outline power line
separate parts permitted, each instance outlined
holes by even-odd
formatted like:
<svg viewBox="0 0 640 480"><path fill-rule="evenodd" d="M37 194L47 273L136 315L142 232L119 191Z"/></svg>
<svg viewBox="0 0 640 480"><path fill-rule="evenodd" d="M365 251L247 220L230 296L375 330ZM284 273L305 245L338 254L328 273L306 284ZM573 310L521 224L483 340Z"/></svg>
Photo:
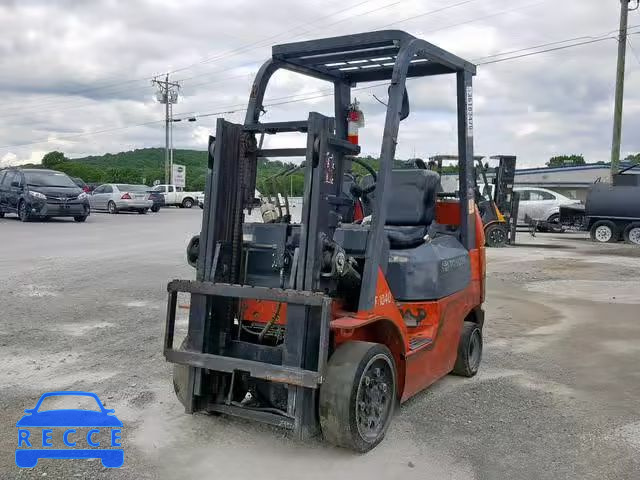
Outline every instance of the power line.
<svg viewBox="0 0 640 480"><path fill-rule="evenodd" d="M613 31L608 31L601 34L591 35L585 35L542 44L522 48L514 50L506 51L478 58L471 61L481 60L512 54L518 53L529 50L551 46L563 44L573 41L592 39L599 39L617 32L617 30L611 30ZM636 25L629 27L630 29L640 27L640 25ZM612 38L611 36L606 38Z"/></svg>
<svg viewBox="0 0 640 480"><path fill-rule="evenodd" d="M365 0L356 4L337 11L319 18L311 22L304 23L280 33L249 44L224 53L220 58L223 58L234 52L240 53L258 44L285 34L304 26L311 25L325 19L355 8L368 3L372 0ZM161 74L157 74L135 79L130 79L99 86L88 87L68 92L67 95L78 95L89 92L137 82L151 80ZM164 73L163 74L170 74L191 68L199 64L207 62L212 59L207 59ZM396 4L403 0L393 3ZM20 107L18 104L14 107ZM4 108L11 107L10 105ZM49 103L44 105L51 105Z"/></svg>
<svg viewBox="0 0 640 480"><path fill-rule="evenodd" d="M202 64L209 64L217 61L232 55L236 55L244 52L254 47L259 47L266 42L270 46L270 41L281 36L294 31L300 28L316 24L323 20L356 8L370 2L370 0L365 0L354 5L337 11L319 18L311 22L300 24L287 30L251 43L200 61L168 72L170 74L189 69ZM394 6L405 0L398 0L370 11L357 14L358 17L369 13ZM332 24L329 24L303 31L293 36L295 38L310 32L322 28L326 28ZM356 15L352 15L346 19L341 20L335 23L339 23L352 18Z"/></svg>
<svg viewBox="0 0 640 480"><path fill-rule="evenodd" d="M549 52L562 50L578 46L600 42L616 38L614 37L605 37L603 38L595 39L567 45L551 48L540 50L533 52L517 55L500 59L486 61L484 62L478 62L477 65L484 65L493 64L516 59L527 57L540 54Z"/></svg>
<svg viewBox="0 0 640 480"><path fill-rule="evenodd" d="M234 55L241 53L253 46L258 46L263 43L297 29L297 28L315 24L322 20L339 14L370 2L370 0L366 0L356 4L320 18L314 21L303 24L280 33L224 53L216 57L211 58L173 70L168 73L172 73L188 69L200 64L209 63ZM393 2L364 12L362 12L331 23L314 28L306 30L294 36L293 38L299 37L315 30L331 27L349 20L356 16L360 17L372 13L400 4L403 0L397 0ZM387 26L422 17L474 2L480 0L465 0L460 2L416 15L392 23ZM64 105L70 102L49 102L49 103L32 106L29 109L39 109L45 107L55 107L42 112L63 110L58 105ZM202 76L228 71L231 69L225 69L213 72L194 75L180 79L181 82ZM74 93L79 93L97 90L103 88L111 88L120 84L115 83L101 87L89 88L80 90ZM0 116L2 118L17 116L24 114L23 110ZM151 80L156 77L146 77L144 78L122 82L123 84L136 82L146 80ZM130 92L132 88L125 88L116 90L109 93L113 94L121 92ZM63 108L65 109L85 108L85 105L72 105ZM141 90L148 87L137 87L132 90ZM207 82L196 85L199 86L209 84ZM241 68L246 65L231 67L234 68ZM20 108L17 104L14 108ZM217 81L213 81L210 83L217 83Z"/></svg>
<svg viewBox="0 0 640 480"><path fill-rule="evenodd" d="M640 57L636 51L632 43L630 38L627 38L628 44L632 53L639 65L640 65Z"/></svg>
<svg viewBox="0 0 640 480"><path fill-rule="evenodd" d="M95 135L104 133L111 132L155 124L163 123L166 120L162 119L163 120L155 120L136 124L97 130L75 134L61 136L56 138L58 140L66 140ZM53 140L47 139L33 142L9 145L0 146L0 149L12 148L36 145L45 143L49 143Z"/></svg>
<svg viewBox="0 0 640 480"><path fill-rule="evenodd" d="M168 73L185 70L204 63L210 63L226 57L238 54L249 49L249 47L256 46L304 26L315 24L322 20L369 3L370 0L366 0L313 21L302 24L280 33L224 53L218 56L176 69ZM50 103L32 105L27 111L31 109L38 110L38 113L88 107L88 105L75 105L71 102L65 101L55 101ZM356 16L360 17L400 4L403 0L398 0L391 3L324 25L304 31L294 36L293 39L315 30L331 27L349 20ZM464 0L458 3L418 14L377 28L382 28L406 21L413 20L480 0ZM151 80L156 77L146 77L132 80L79 90L70 94L71 95L113 87L140 81ZM231 69L225 69L214 72L210 72L194 75L178 80L182 82L202 76L225 72ZM24 115L24 107L16 105L12 108L22 108L22 110L0 116L2 118ZM109 93L132 92L131 87L116 89ZM146 89L146 87L135 87L134 91ZM457 25L451 25L437 30L449 28ZM54 107L42 111L42 107ZM195 86L205 85L210 82L205 82ZM233 68L241 68L246 65L231 67ZM465 23L476 21L479 19L473 19ZM216 80L210 83L218 83ZM62 110L60 105L65 106ZM506 12L498 12L501 14Z"/></svg>
<svg viewBox="0 0 640 480"><path fill-rule="evenodd" d="M446 10L474 2L479 0L465 0L454 4L443 7L433 10L421 13L422 14L413 15L409 17L383 25L377 28L384 28L408 21L415 20L415 19L441 12Z"/></svg>
<svg viewBox="0 0 640 480"><path fill-rule="evenodd" d="M488 65L532 56L544 53L563 50L575 47L605 41L616 37L609 36L552 48L545 49L483 62L478 62L477 65ZM314 95L303 98L294 99L302 94L282 97L270 100L282 100L284 101L273 103L265 103L264 107L268 107L300 102L332 95L332 90L327 89L323 91L311 92L306 95ZM163 122L165 120L157 120L133 125L104 129L59 137L60 140L64 140L105 133L154 124ZM217 115L237 113L246 110L246 108L238 108L229 110L212 112L195 115L196 118L207 117ZM49 139L40 141L19 144L0 146L1 149L21 147L34 145L51 142ZM353 89L354 91L370 89L385 85L385 83L370 85ZM484 58L493 58L515 52L513 51L507 51L494 54ZM563 41L551 42L550 44L564 43L574 39L568 39ZM538 48L539 46L528 47L516 51L524 51L533 48ZM183 112L176 115L185 115L193 112ZM244 103L228 106L231 107L245 105ZM640 32L634 32L629 35L640 34Z"/></svg>

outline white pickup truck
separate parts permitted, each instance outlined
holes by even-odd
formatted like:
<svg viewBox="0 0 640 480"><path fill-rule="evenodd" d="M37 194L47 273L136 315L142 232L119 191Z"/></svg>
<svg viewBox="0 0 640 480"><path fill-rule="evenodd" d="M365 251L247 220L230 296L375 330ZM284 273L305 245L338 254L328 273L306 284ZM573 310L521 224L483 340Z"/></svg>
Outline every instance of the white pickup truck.
<svg viewBox="0 0 640 480"><path fill-rule="evenodd" d="M190 208L196 204L196 198L203 193L201 192L190 192L180 191L173 185L161 184L153 187L152 191L161 193L164 197L166 206L177 206L181 208Z"/></svg>

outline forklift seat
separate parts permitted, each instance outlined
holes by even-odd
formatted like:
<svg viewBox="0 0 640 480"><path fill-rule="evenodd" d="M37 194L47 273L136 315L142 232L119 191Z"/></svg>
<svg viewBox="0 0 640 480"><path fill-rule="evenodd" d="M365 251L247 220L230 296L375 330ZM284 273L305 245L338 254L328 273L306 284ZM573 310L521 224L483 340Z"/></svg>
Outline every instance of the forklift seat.
<svg viewBox="0 0 640 480"><path fill-rule="evenodd" d="M385 232L390 243L390 248L394 249L413 248L423 243L429 225L435 220L436 194L441 190L440 177L436 172L420 169L397 169L391 171L391 186L386 215ZM365 210L367 214L371 214L371 204L376 193L375 189L365 204ZM364 181L365 186L373 181L369 175Z"/></svg>
<svg viewBox="0 0 640 480"><path fill-rule="evenodd" d="M436 197L437 192L441 190L439 175L434 171L419 169L404 169L400 170L393 170L391 176L391 190L387 207L386 226L428 226L435 219Z"/></svg>

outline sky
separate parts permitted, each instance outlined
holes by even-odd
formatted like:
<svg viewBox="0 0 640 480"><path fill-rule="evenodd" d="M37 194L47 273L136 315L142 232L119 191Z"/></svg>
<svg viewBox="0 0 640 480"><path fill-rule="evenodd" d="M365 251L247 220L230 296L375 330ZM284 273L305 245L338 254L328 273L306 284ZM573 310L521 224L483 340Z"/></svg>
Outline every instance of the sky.
<svg viewBox="0 0 640 480"><path fill-rule="evenodd" d="M0 0L0 87L4 101L0 111L0 166L40 161L44 153L58 149L70 158L164 145L164 107L156 101L152 77L170 72L170 79L181 83L180 98L173 111L176 118L196 116L198 121L174 123L174 148L206 149L208 135L214 135L217 116L242 123L253 76L275 44L391 28L404 30L479 65L474 79L475 153L483 155L516 154L521 167L542 166L553 155L583 154L588 162L607 161L610 153L617 44L615 37L619 16L619 0L558 1L554 0L287 0L218 0ZM407 83L412 115L401 124L396 158L426 157L456 152L455 77L439 76L414 80ZM268 107L262 121L305 119L311 110L332 116L331 85L282 70L273 77L264 104L289 102ZM622 147L622 155L640 152L640 58L640 10L629 14L630 33L628 49ZM377 157L379 153L384 119L384 103L387 89L383 86L354 91L365 115L365 126L360 132L362 152ZM267 137L266 146L304 146L302 135ZM513 58L541 50L592 40L596 42L555 51Z"/></svg>

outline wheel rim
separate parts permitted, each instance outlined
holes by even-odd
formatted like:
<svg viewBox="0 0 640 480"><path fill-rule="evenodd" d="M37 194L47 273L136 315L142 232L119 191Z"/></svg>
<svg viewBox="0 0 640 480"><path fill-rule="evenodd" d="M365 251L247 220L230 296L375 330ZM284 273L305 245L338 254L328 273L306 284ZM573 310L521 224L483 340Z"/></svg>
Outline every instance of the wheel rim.
<svg viewBox="0 0 640 480"><path fill-rule="evenodd" d="M635 244L640 245L640 227L635 227L631 229L630 229L628 233L628 238L631 243Z"/></svg>
<svg viewBox="0 0 640 480"><path fill-rule="evenodd" d="M595 236L598 241L603 242L607 242L612 238L613 234L612 230L608 226L604 225L600 225L602 226L597 227L595 231Z"/></svg>
<svg viewBox="0 0 640 480"><path fill-rule="evenodd" d="M500 244L505 242L506 240L505 232L502 229L498 228L493 228L489 233L489 238L491 243L494 244Z"/></svg>
<svg viewBox="0 0 640 480"><path fill-rule="evenodd" d="M115 213L115 203L114 205L112 202L110 204L109 202L108 209L110 213Z"/></svg>
<svg viewBox="0 0 640 480"><path fill-rule="evenodd" d="M365 441L373 442L384 432L390 415L394 393L394 376L393 367L385 355L379 354L370 359L361 376L356 395L356 424L360 435Z"/></svg>
<svg viewBox="0 0 640 480"><path fill-rule="evenodd" d="M192 202L188 200L187 199L184 203L184 206L187 208L191 208L192 206Z"/></svg>
<svg viewBox="0 0 640 480"><path fill-rule="evenodd" d="M470 368L474 371L478 368L481 359L482 349L481 336L480 338L479 330L475 329L470 338L468 354Z"/></svg>
<svg viewBox="0 0 640 480"><path fill-rule="evenodd" d="M19 210L19 216L21 220L23 220L27 218L27 211L26 204L24 201L20 203Z"/></svg>

